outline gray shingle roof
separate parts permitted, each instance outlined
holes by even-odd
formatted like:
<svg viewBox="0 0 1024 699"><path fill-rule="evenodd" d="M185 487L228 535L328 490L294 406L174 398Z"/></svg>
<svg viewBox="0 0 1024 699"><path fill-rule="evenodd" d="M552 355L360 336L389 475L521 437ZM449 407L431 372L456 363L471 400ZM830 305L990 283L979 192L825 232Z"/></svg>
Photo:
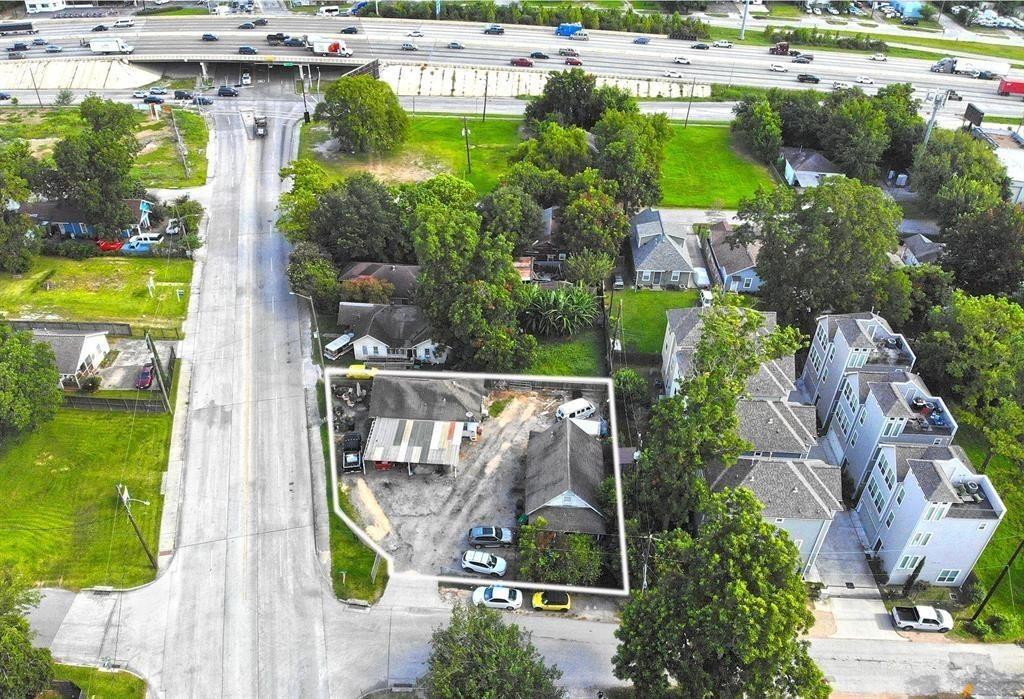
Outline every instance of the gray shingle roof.
<svg viewBox="0 0 1024 699"><path fill-rule="evenodd" d="M586 525L588 529L560 529L566 531L600 534L607 530L599 514L600 529L596 529L593 517L574 512L563 512L582 508L559 505L550 501L567 493L574 494L592 510L597 510L600 485L605 475L603 451L599 442L570 420L557 422L545 431L531 433L528 441L525 486L525 511L528 515L543 514L551 530L566 526L567 521L581 526ZM542 509L549 514L537 512Z"/></svg>
<svg viewBox="0 0 1024 699"><path fill-rule="evenodd" d="M483 380L463 378L453 379L395 377L380 375L373 380L369 412L370 417L403 418L421 420L452 421L480 421L483 411L483 402L486 391ZM471 413L473 417L467 417L467 413Z"/></svg>
<svg viewBox="0 0 1024 699"><path fill-rule="evenodd" d="M416 305L390 305L344 302L339 303L338 325L344 328L351 328L357 339L368 335L393 348L404 348L411 347L430 339L431 329L425 315Z"/></svg>
<svg viewBox="0 0 1024 699"><path fill-rule="evenodd" d="M932 460L909 460L908 465L910 470L914 475L926 499L931 502L959 502L959 496L956 495L955 488L942 468Z"/></svg>
<svg viewBox="0 0 1024 699"><path fill-rule="evenodd" d="M61 375L72 375L77 373L85 342L88 338L98 335L105 335L105 332L64 332L36 330L32 334L36 341L44 342L51 347L55 354L57 369Z"/></svg>
<svg viewBox="0 0 1024 699"><path fill-rule="evenodd" d="M898 482L902 482L910 470L910 461L941 461L958 460L966 466L969 470L974 471L969 458L962 448L956 445L945 446L931 445L902 444L894 446L896 464L894 465Z"/></svg>
<svg viewBox="0 0 1024 699"><path fill-rule="evenodd" d="M870 312L861 312L845 314L826 315L828 336L832 340L837 332L843 336L850 347L859 348L875 348L875 341L866 332L863 321L876 320L889 334L893 334L891 328L885 319Z"/></svg>
<svg viewBox="0 0 1024 699"><path fill-rule="evenodd" d="M719 491L725 488L747 487L752 490L764 507L763 516L772 517L821 520L831 520L835 513L843 509L841 501L841 469L818 460L741 459L729 469L717 466L707 470L706 477L713 491Z"/></svg>
<svg viewBox="0 0 1024 699"><path fill-rule="evenodd" d="M904 239L902 243L913 255L919 262L924 263L933 262L938 259L942 252L944 246L921 234L915 234Z"/></svg>
<svg viewBox="0 0 1024 699"><path fill-rule="evenodd" d="M709 241L716 261L724 270L724 274L727 276L756 266L758 256L761 247L760 243L754 243L743 245L734 245L728 242L727 238L732 234L732 228L726 221L714 223L710 228L710 234Z"/></svg>
<svg viewBox="0 0 1024 699"><path fill-rule="evenodd" d="M822 152L810 149L789 147L779 149L783 157L796 172L809 172L843 174L842 170L826 157Z"/></svg>
<svg viewBox="0 0 1024 699"><path fill-rule="evenodd" d="M362 277L368 277L389 282L394 286L393 297L398 298L411 298L417 286L417 280L420 269L418 265L398 265L389 263L371 262L355 262L339 276L342 282Z"/></svg>
<svg viewBox="0 0 1024 699"><path fill-rule="evenodd" d="M739 433L742 438L754 445L753 451L806 454L816 443L816 412L813 405L805 405L782 400L744 399L737 403L737 414L739 421Z"/></svg>
<svg viewBox="0 0 1024 699"><path fill-rule="evenodd" d="M894 383L888 382L868 382L868 392L874 396L884 415L889 418L910 418L917 417Z"/></svg>
<svg viewBox="0 0 1024 699"><path fill-rule="evenodd" d="M631 244L635 269L639 271L671 271L692 272L692 266L684 254L682 246L670 237L663 234L645 242L642 246L638 246L636 237L631 238Z"/></svg>

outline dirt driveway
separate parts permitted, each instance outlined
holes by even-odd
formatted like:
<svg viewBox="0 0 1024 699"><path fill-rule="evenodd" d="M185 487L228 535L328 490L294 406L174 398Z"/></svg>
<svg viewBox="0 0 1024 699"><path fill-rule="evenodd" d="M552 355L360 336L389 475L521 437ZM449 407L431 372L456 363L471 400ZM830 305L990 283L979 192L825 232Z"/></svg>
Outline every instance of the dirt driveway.
<svg viewBox="0 0 1024 699"><path fill-rule="evenodd" d="M430 575L463 575L459 562L466 547L466 533L474 525L515 526L516 515L523 510L523 482L526 448L530 432L546 429L554 422L554 409L565 400L564 395L517 392L499 416L483 423L481 437L475 442L463 442L457 475L408 476L404 471L367 472L366 477L348 480L350 497L366 524L368 533L393 555L399 570L411 570ZM515 577L515 549L494 549L495 553L506 558L510 566L509 577Z"/></svg>

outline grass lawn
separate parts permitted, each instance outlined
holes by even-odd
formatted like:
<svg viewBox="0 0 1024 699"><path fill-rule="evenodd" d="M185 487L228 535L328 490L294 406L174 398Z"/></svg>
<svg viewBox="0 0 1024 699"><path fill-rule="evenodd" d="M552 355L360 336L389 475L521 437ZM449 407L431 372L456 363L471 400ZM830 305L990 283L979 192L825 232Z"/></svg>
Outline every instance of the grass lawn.
<svg viewBox="0 0 1024 699"><path fill-rule="evenodd" d="M132 508L140 527L154 553L157 545L163 497L160 493L161 475L166 468L172 420L170 415L129 414L61 409L55 418L32 433L7 440L0 450L0 529L6 533L0 539L0 560L13 560L36 582L73 589L97 585L132 587L153 579L154 573L117 499L115 485L125 483L132 496L151 502L148 506L136 502Z"/></svg>
<svg viewBox="0 0 1024 699"><path fill-rule="evenodd" d="M804 18L805 14L802 3L780 2L771 2L767 4L769 12L769 17L773 19L789 19L800 20Z"/></svg>
<svg viewBox="0 0 1024 699"><path fill-rule="evenodd" d="M410 116L410 131L405 145L394 154L386 156L361 156L325 154L317 147L331 139L327 130L323 124L303 125L300 138L300 157L309 157L318 161L334 175L347 176L362 171L369 171L386 180L395 181L412 181L426 179L441 173L451 173L470 181L480 193L492 190L507 167L509 155L520 140L518 134L519 120L492 118L485 122L473 117L468 118L472 165L472 173L466 171L466 156L462 117Z"/></svg>
<svg viewBox="0 0 1024 699"><path fill-rule="evenodd" d="M660 353L664 339L667 322L666 311L675 308L684 308L696 305L700 293L694 289L679 291L626 290L615 294L611 314L618 315L620 300L622 305L622 318L623 350L655 354Z"/></svg>
<svg viewBox="0 0 1024 699"><path fill-rule="evenodd" d="M100 257L77 261L64 258L40 256L35 259L29 272L23 276L0 273L0 317L22 318L27 317L69 320L125 321L156 328L179 328L187 310L192 261L183 259ZM146 288L150 270L155 272L155 290L152 298ZM177 300L178 289L185 291L182 300Z"/></svg>
<svg viewBox="0 0 1024 699"><path fill-rule="evenodd" d="M675 123L673 135L666 148L666 157L662 167L661 181L663 192L662 207L707 207L736 208L740 200L750 196L762 185L772 186L773 181L766 168L739 152L731 130L727 127L719 126L689 125L686 129Z"/></svg>
<svg viewBox="0 0 1024 699"><path fill-rule="evenodd" d="M975 574L988 590L1012 554L1024 531L1024 474L1019 463L1000 456L994 456L986 471L1008 510L1003 520L974 569ZM990 640L1012 641L1024 639L1024 556L1019 556L980 617L984 620L996 613L1016 620L1014 632ZM979 431L961 423L958 429L956 440L965 450L976 468L981 467L987 450L986 440Z"/></svg>
<svg viewBox="0 0 1024 699"><path fill-rule="evenodd" d="M524 371L528 374L563 376L603 376L602 345L599 332L594 328L570 338L538 338L538 346L533 364Z"/></svg>
<svg viewBox="0 0 1024 699"><path fill-rule="evenodd" d="M208 128L201 116L182 110L173 110L187 149L191 175L186 177L177 149L169 117L151 118L146 112L138 112L138 124L136 135L141 147L133 172L146 186L164 188L192 187L202 184L206 181ZM17 108L0 110L0 140L19 139L27 140L33 153L38 156L50 156L56 142L82 129L85 125L76 108ZM194 86L194 80L187 80L188 87ZM167 81L156 81L163 86Z"/></svg>
<svg viewBox="0 0 1024 699"><path fill-rule="evenodd" d="M60 664L54 664L55 679L71 680L84 691L84 696L90 699L143 699L146 695L146 685L145 681L127 672L104 672L94 668L79 667Z"/></svg>

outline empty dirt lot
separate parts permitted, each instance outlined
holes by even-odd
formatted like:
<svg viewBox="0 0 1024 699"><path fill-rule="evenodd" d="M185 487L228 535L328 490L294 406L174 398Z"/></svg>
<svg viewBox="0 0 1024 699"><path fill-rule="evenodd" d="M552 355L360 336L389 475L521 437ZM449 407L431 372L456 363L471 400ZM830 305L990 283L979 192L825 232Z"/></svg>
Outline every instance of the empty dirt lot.
<svg viewBox="0 0 1024 699"><path fill-rule="evenodd" d="M433 575L463 574L459 562L466 547L466 534L473 525L492 525L515 527L515 517L522 507L525 453L530 432L546 429L554 422L554 411L567 397L559 392L517 392L499 416L483 423L481 437L475 442L463 441L457 474L408 476L404 470L368 472L365 478L349 479L351 498L367 526L367 532L394 556L397 570L410 570ZM514 548L492 550L510 561L509 578L516 576Z"/></svg>

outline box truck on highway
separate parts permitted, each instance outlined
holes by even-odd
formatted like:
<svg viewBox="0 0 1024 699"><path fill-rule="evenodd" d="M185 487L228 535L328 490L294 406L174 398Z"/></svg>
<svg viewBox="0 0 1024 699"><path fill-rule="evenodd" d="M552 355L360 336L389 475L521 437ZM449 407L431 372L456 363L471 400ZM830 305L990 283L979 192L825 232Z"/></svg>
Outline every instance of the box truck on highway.
<svg viewBox="0 0 1024 699"><path fill-rule="evenodd" d="M561 23L556 29L555 34L559 36L569 37L584 29L581 23Z"/></svg>
<svg viewBox="0 0 1024 699"><path fill-rule="evenodd" d="M34 34L38 33L32 22L4 22L0 24L0 36L19 33Z"/></svg>
<svg viewBox="0 0 1024 699"><path fill-rule="evenodd" d="M312 36L305 37L307 45L315 55L324 56L349 57L354 53L347 46L344 40L334 37Z"/></svg>
<svg viewBox="0 0 1024 699"><path fill-rule="evenodd" d="M969 58L947 57L934 64L931 68L931 72L959 74L976 74L986 72L995 75L1004 76L1010 72L1010 66L1008 62Z"/></svg>
<svg viewBox="0 0 1024 699"><path fill-rule="evenodd" d="M104 38L100 39L92 39L89 43L90 50L95 54L101 54L106 55L114 53L123 54L130 54L134 51L134 47L127 44L120 38Z"/></svg>
<svg viewBox="0 0 1024 699"><path fill-rule="evenodd" d="M1024 80L1018 79L1001 79L996 93L1003 96L1012 95L1024 95Z"/></svg>

